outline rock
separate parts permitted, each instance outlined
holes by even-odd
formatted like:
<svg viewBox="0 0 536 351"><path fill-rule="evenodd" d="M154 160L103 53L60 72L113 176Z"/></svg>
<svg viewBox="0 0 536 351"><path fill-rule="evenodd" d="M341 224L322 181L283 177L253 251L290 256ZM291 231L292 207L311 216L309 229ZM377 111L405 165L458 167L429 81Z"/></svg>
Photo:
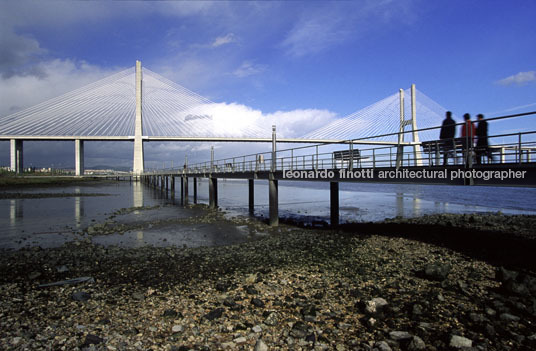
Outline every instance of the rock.
<svg viewBox="0 0 536 351"><path fill-rule="evenodd" d="M175 333L180 333L184 331L184 327L181 325L174 325L172 328L172 332Z"/></svg>
<svg viewBox="0 0 536 351"><path fill-rule="evenodd" d="M298 321L293 326L290 332L290 335L295 338L305 338L307 335L307 325L302 322Z"/></svg>
<svg viewBox="0 0 536 351"><path fill-rule="evenodd" d="M467 347L472 347L472 340L469 339L461 336L456 335L452 335L449 344L450 347L459 349Z"/></svg>
<svg viewBox="0 0 536 351"><path fill-rule="evenodd" d="M68 266L63 265L61 266L56 267L56 271L59 273L62 273L67 272L70 270L66 267Z"/></svg>
<svg viewBox="0 0 536 351"><path fill-rule="evenodd" d="M33 280L38 278L42 275L41 274L40 272L33 272L29 274L28 278L31 280Z"/></svg>
<svg viewBox="0 0 536 351"><path fill-rule="evenodd" d="M423 271L424 277L433 280L441 281L445 280L450 272L451 268L451 266L447 264L439 263L441 262L437 262L435 263L426 265Z"/></svg>
<svg viewBox="0 0 536 351"><path fill-rule="evenodd" d="M264 302L261 300L257 298L253 298L251 301L251 305L252 304L256 307L257 307L261 308L265 306Z"/></svg>
<svg viewBox="0 0 536 351"><path fill-rule="evenodd" d="M224 308L217 308L215 309L214 309L205 315L204 314L204 318L210 321L221 317L224 311Z"/></svg>
<svg viewBox="0 0 536 351"><path fill-rule="evenodd" d="M264 321L264 325L265 324L269 326L275 326L278 324L278 320L279 318L277 313L275 312L270 312Z"/></svg>
<svg viewBox="0 0 536 351"><path fill-rule="evenodd" d="M426 345L423 340L419 337L417 336L413 336L413 337L407 348L408 351L426 350Z"/></svg>
<svg viewBox="0 0 536 351"><path fill-rule="evenodd" d="M496 272L495 277L498 281L505 283L509 281L513 281L516 280L519 274L518 272L508 270L503 267L499 267Z"/></svg>
<svg viewBox="0 0 536 351"><path fill-rule="evenodd" d="M91 298L91 294L88 293L83 291L77 291L72 294L72 299L76 301L80 301L82 302L87 301Z"/></svg>
<svg viewBox="0 0 536 351"><path fill-rule="evenodd" d="M376 348L380 351L392 351L392 350L388 343L384 341L378 341L380 342L376 342L374 346Z"/></svg>
<svg viewBox="0 0 536 351"><path fill-rule="evenodd" d="M365 307L365 312L368 314L373 315L377 315L383 312L383 311L388 304L386 300L380 297L376 297L378 298L373 298L373 299L366 302Z"/></svg>
<svg viewBox="0 0 536 351"><path fill-rule="evenodd" d="M519 283L513 280L510 280L505 283L503 283L503 286L506 291L513 294L523 296L531 296L531 293L529 289L525 284L521 283Z"/></svg>
<svg viewBox="0 0 536 351"><path fill-rule="evenodd" d="M253 327L252 326L251 330L256 333L261 333L262 331L262 330L261 326L257 325Z"/></svg>
<svg viewBox="0 0 536 351"><path fill-rule="evenodd" d="M236 344L239 345L246 343L247 341L246 337L241 336L241 337L236 338L232 341Z"/></svg>
<svg viewBox="0 0 536 351"><path fill-rule="evenodd" d="M136 300L144 300L145 298L144 294L138 292L134 292L132 295L132 298Z"/></svg>
<svg viewBox="0 0 536 351"><path fill-rule="evenodd" d="M412 314L417 316L422 314L423 313L423 309L421 305L417 304L414 304L412 310Z"/></svg>
<svg viewBox="0 0 536 351"><path fill-rule="evenodd" d="M178 316L178 312L174 310L170 309L166 309L163 314L164 317L175 318Z"/></svg>
<svg viewBox="0 0 536 351"><path fill-rule="evenodd" d="M254 351L268 351L268 346L266 345L262 339L258 339L255 345Z"/></svg>
<svg viewBox="0 0 536 351"><path fill-rule="evenodd" d="M104 339L103 339L98 336L91 334L87 334L84 342L82 346L96 345L101 343L104 342Z"/></svg>
<svg viewBox="0 0 536 351"><path fill-rule="evenodd" d="M520 320L520 317L507 313L503 313L500 315L500 319L504 321L511 322L516 322Z"/></svg>
<svg viewBox="0 0 536 351"><path fill-rule="evenodd" d="M412 339L412 335L409 333L405 331L391 331L393 332L389 332L389 338L395 341L403 341L407 340Z"/></svg>

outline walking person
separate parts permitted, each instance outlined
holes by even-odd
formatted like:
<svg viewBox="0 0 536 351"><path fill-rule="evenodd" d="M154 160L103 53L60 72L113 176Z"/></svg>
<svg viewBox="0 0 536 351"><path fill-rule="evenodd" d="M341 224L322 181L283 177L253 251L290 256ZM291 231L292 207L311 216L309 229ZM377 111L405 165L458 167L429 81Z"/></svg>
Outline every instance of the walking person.
<svg viewBox="0 0 536 351"><path fill-rule="evenodd" d="M484 119L483 113L477 115L478 123L476 130L477 141L476 146L476 163L481 165L483 156L489 158L490 154L489 155L488 132L488 123Z"/></svg>
<svg viewBox="0 0 536 351"><path fill-rule="evenodd" d="M465 121L461 128L461 133L462 141L465 151L465 156L466 166L471 167L472 165L472 150L474 146L474 140L476 129L474 123L470 119L470 113L465 113L463 117Z"/></svg>
<svg viewBox="0 0 536 351"><path fill-rule="evenodd" d="M447 110L445 120L443 121L442 126L440 132L440 137L439 137L442 142L443 154L444 156L443 161L443 165L448 165L448 156L452 153L454 141L455 131L455 127L456 123L452 117L452 112Z"/></svg>

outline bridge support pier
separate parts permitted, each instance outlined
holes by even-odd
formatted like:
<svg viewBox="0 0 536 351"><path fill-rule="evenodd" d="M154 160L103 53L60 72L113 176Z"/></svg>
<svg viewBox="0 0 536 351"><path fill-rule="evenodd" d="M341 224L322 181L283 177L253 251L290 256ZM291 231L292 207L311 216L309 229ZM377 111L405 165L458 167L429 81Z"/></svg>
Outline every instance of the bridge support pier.
<svg viewBox="0 0 536 351"><path fill-rule="evenodd" d="M254 179L248 179L249 206L249 212L250 214L254 214Z"/></svg>
<svg viewBox="0 0 536 351"><path fill-rule="evenodd" d="M182 176L180 178L181 182L180 186L181 192L181 199L180 203L182 207L184 204L184 180Z"/></svg>
<svg viewBox="0 0 536 351"><path fill-rule="evenodd" d="M164 176L160 176L160 186L161 192L164 192L164 187L165 183L164 185L165 181Z"/></svg>
<svg viewBox="0 0 536 351"><path fill-rule="evenodd" d="M212 208L217 208L218 206L218 195L217 178L214 178L210 177L209 180L209 207Z"/></svg>
<svg viewBox="0 0 536 351"><path fill-rule="evenodd" d="M80 176L84 175L84 141L76 138L75 143L75 174L76 176Z"/></svg>
<svg viewBox="0 0 536 351"><path fill-rule="evenodd" d="M175 194L175 177L172 175L170 179L171 196L174 200Z"/></svg>
<svg viewBox="0 0 536 351"><path fill-rule="evenodd" d="M279 222L278 211L278 181L274 179L272 174L269 180L269 226L278 226Z"/></svg>
<svg viewBox="0 0 536 351"><path fill-rule="evenodd" d="M166 193L168 192L169 188L169 176L165 176L165 183Z"/></svg>
<svg viewBox="0 0 536 351"><path fill-rule="evenodd" d="M184 205L188 205L189 201L188 196L189 196L188 192L189 188L188 181L188 177L184 177Z"/></svg>
<svg viewBox="0 0 536 351"><path fill-rule="evenodd" d="M334 227L339 225L339 182L330 182L330 212L331 226Z"/></svg>
<svg viewBox="0 0 536 351"><path fill-rule="evenodd" d="M23 140L15 139L10 139L10 162L11 170L17 174L21 174L23 171Z"/></svg>
<svg viewBox="0 0 536 351"><path fill-rule="evenodd" d="M196 204L197 204L197 179L195 176L193 179L193 203Z"/></svg>

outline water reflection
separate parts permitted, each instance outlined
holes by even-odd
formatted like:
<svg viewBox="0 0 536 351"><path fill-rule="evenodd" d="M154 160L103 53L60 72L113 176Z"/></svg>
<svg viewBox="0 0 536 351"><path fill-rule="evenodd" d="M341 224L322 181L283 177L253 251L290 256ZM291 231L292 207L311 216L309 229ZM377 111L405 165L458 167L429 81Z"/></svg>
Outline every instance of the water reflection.
<svg viewBox="0 0 536 351"><path fill-rule="evenodd" d="M144 186L140 183L142 182L134 182L132 183L133 201L133 207L142 207L144 202Z"/></svg>
<svg viewBox="0 0 536 351"><path fill-rule="evenodd" d="M23 217L23 207L22 200L18 199L11 199L10 202L10 224L12 227L16 225L18 219L22 219Z"/></svg>
<svg viewBox="0 0 536 351"><path fill-rule="evenodd" d="M83 197L79 196L75 196L74 198L75 204L74 208L75 210L75 227L78 229L82 228L81 227L81 223L82 219L84 216L84 204ZM75 193L80 195L81 191L80 187L75 187L74 192Z"/></svg>

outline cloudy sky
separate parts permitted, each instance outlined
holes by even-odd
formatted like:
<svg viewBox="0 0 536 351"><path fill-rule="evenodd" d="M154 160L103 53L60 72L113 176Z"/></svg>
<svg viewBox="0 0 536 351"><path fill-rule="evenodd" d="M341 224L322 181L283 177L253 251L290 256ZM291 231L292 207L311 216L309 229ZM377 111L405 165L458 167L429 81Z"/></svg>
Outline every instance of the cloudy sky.
<svg viewBox="0 0 536 351"><path fill-rule="evenodd" d="M132 66L137 58L149 69L216 102L228 104L252 111L266 118L268 128L275 120L289 136L317 128L330 121L347 115L415 83L419 90L459 116L466 112L498 115L511 111L520 112L536 110L536 2L527 0L499 1L462 1L388 0L289 2L205 2L183 1L148 2L134 1L109 2L105 1L17 1L0 1L0 116L5 116ZM74 148L68 143L57 143L53 145L27 142L25 146L25 165L40 165L44 163L66 166L74 164ZM132 147L130 143L115 145L119 159L111 161L108 157L109 144L88 143L86 147L86 164L130 164ZM148 145L147 165L183 160L185 145ZM9 164L8 142L0 142L0 166ZM528 124L536 125L530 118Z"/></svg>

